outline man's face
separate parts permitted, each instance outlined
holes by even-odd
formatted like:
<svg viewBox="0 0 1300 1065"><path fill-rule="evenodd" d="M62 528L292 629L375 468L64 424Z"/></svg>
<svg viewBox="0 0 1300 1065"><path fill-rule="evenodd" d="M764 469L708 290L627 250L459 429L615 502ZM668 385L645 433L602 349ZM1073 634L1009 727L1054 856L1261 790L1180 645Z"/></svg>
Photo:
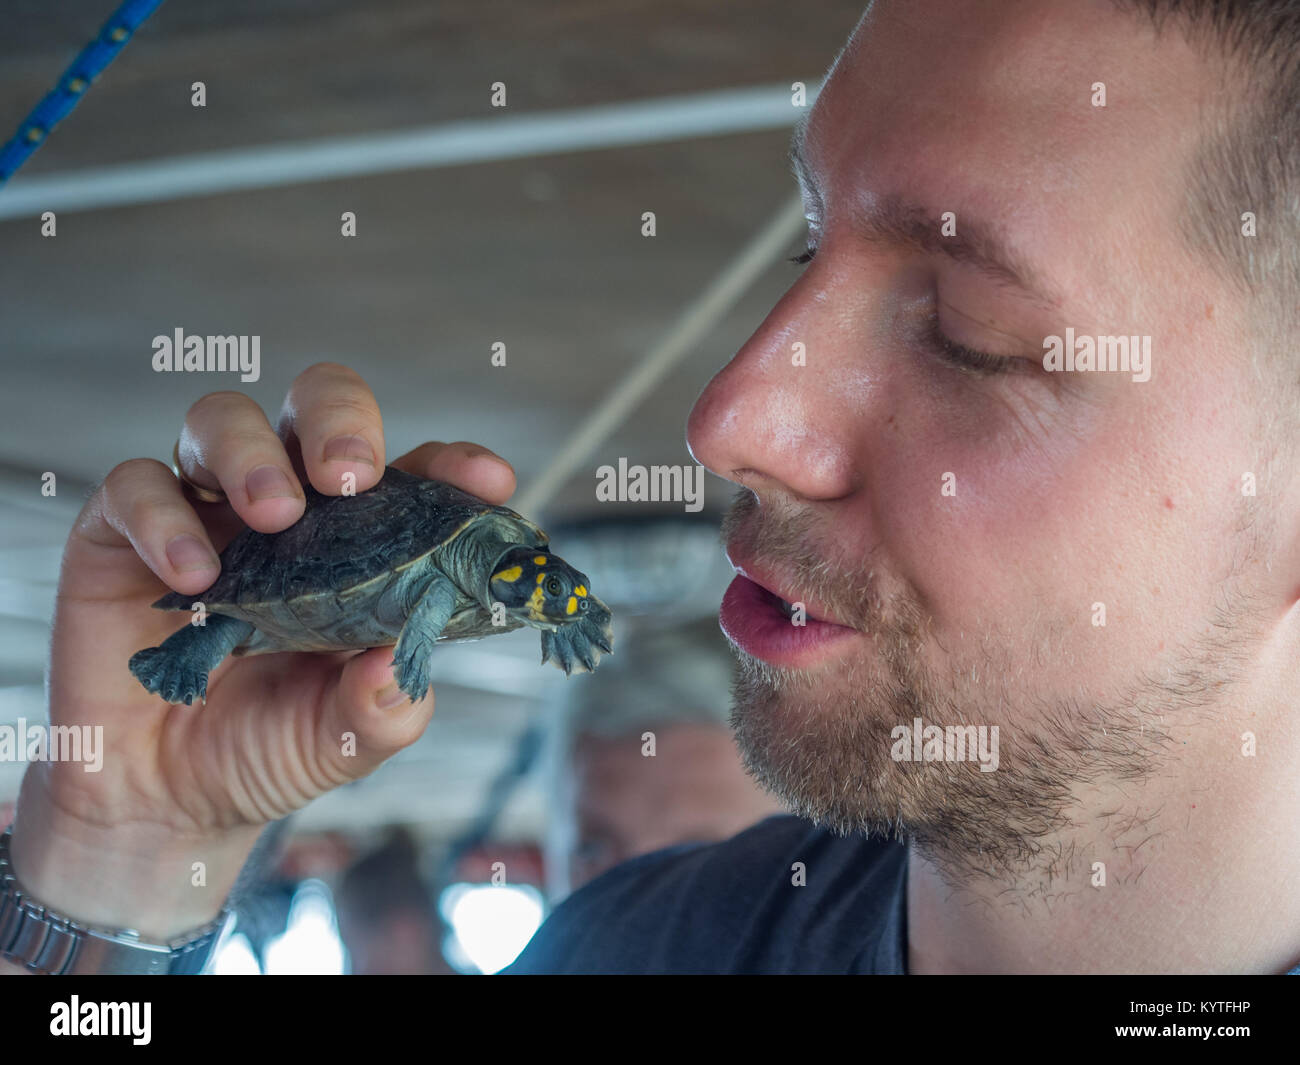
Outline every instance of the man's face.
<svg viewBox="0 0 1300 1065"><path fill-rule="evenodd" d="M1142 781L1172 748L1168 730L1221 699L1283 593L1257 562L1275 549L1242 486L1244 473L1262 477L1268 442L1254 425L1262 400L1245 343L1245 307L1179 237L1187 166L1202 130L1200 112L1218 81L1174 29L1160 37L1104 0L981 3L964 0L880 2L864 17L814 107L803 139L813 260L746 345L708 387L692 411L688 440L698 460L746 489L726 525L731 560L768 589L846 627L792 625L750 585L732 586L722 623L742 653L736 731L750 768L795 809L844 831L901 824L936 847L1014 864L1119 781ZM920 716L925 724L999 726L999 769L982 773L977 763L895 761L891 730ZM1044 337L1150 335L1152 374L1044 371ZM936 338L1007 359L1001 372L973 373L946 358ZM945 211L956 216L941 240L900 242L901 219L942 233ZM1005 259L1006 270L976 262L982 252Z"/></svg>

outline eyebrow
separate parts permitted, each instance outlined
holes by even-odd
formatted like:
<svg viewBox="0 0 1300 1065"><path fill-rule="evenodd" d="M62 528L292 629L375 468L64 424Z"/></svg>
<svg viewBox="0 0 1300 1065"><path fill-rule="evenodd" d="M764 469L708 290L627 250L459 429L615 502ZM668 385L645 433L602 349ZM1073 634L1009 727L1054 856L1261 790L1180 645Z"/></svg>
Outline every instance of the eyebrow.
<svg viewBox="0 0 1300 1065"><path fill-rule="evenodd" d="M854 230L866 240L929 255L940 255L971 267L1003 287L1009 287L1046 310L1059 309L1062 297L1041 281L1041 271L1034 270L996 229L956 210L956 234L944 237L940 229L939 214L896 194L882 198L869 212L854 218ZM789 153L794 175L806 197L816 204L820 213L824 206L821 190L803 149L808 117L807 112L796 125Z"/></svg>

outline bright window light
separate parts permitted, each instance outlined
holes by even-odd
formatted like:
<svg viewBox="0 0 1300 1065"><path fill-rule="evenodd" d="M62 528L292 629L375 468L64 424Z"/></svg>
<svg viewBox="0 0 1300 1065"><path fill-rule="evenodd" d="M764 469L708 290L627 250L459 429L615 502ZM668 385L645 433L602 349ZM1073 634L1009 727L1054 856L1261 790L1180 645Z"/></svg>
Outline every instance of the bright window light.
<svg viewBox="0 0 1300 1065"><path fill-rule="evenodd" d="M542 896L536 888L528 885L500 885L459 883L448 886L439 899L439 909L455 934L455 949L447 952L454 957L464 956L480 973L493 974L505 968L515 960L541 924L544 912Z"/></svg>
<svg viewBox="0 0 1300 1065"><path fill-rule="evenodd" d="M343 975L345 968L344 946L339 935L330 890L321 880L304 880L298 887L291 904L286 930L268 942L265 957L267 975Z"/></svg>
<svg viewBox="0 0 1300 1065"><path fill-rule="evenodd" d="M211 971L213 975L260 975L261 971L248 938L242 933L236 932L226 939L215 957Z"/></svg>

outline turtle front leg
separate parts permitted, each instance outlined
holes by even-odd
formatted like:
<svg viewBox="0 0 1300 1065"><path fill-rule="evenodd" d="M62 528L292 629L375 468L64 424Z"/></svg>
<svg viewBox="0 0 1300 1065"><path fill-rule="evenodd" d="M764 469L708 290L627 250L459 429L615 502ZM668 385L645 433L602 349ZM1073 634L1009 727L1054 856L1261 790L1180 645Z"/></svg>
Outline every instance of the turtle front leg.
<svg viewBox="0 0 1300 1065"><path fill-rule="evenodd" d="M149 692L159 694L166 702L191 704L196 696L205 702L208 674L254 631L253 626L247 622L228 616L213 613L207 615L204 626L186 625L157 647L143 649L132 656L128 664L130 671Z"/></svg>
<svg viewBox="0 0 1300 1065"><path fill-rule="evenodd" d="M399 688L415 703L426 694L431 684L430 661L435 643L454 611L458 596L456 586L445 577L438 577L431 583L406 620L397 641L393 663Z"/></svg>

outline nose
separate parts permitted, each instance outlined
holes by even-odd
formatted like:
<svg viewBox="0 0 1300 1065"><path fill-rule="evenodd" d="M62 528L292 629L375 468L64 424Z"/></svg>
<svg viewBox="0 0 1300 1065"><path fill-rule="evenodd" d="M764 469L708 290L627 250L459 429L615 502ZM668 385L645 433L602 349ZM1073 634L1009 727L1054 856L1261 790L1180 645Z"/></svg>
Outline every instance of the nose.
<svg viewBox="0 0 1300 1065"><path fill-rule="evenodd" d="M855 355L863 338L847 315L838 314L834 281L817 260L779 302L732 360L711 380L697 400L688 419L687 444L697 461L722 477L747 487L762 499L766 493L783 492L805 500L833 500L851 494L858 479L854 453L860 444L871 385L869 361Z"/></svg>

